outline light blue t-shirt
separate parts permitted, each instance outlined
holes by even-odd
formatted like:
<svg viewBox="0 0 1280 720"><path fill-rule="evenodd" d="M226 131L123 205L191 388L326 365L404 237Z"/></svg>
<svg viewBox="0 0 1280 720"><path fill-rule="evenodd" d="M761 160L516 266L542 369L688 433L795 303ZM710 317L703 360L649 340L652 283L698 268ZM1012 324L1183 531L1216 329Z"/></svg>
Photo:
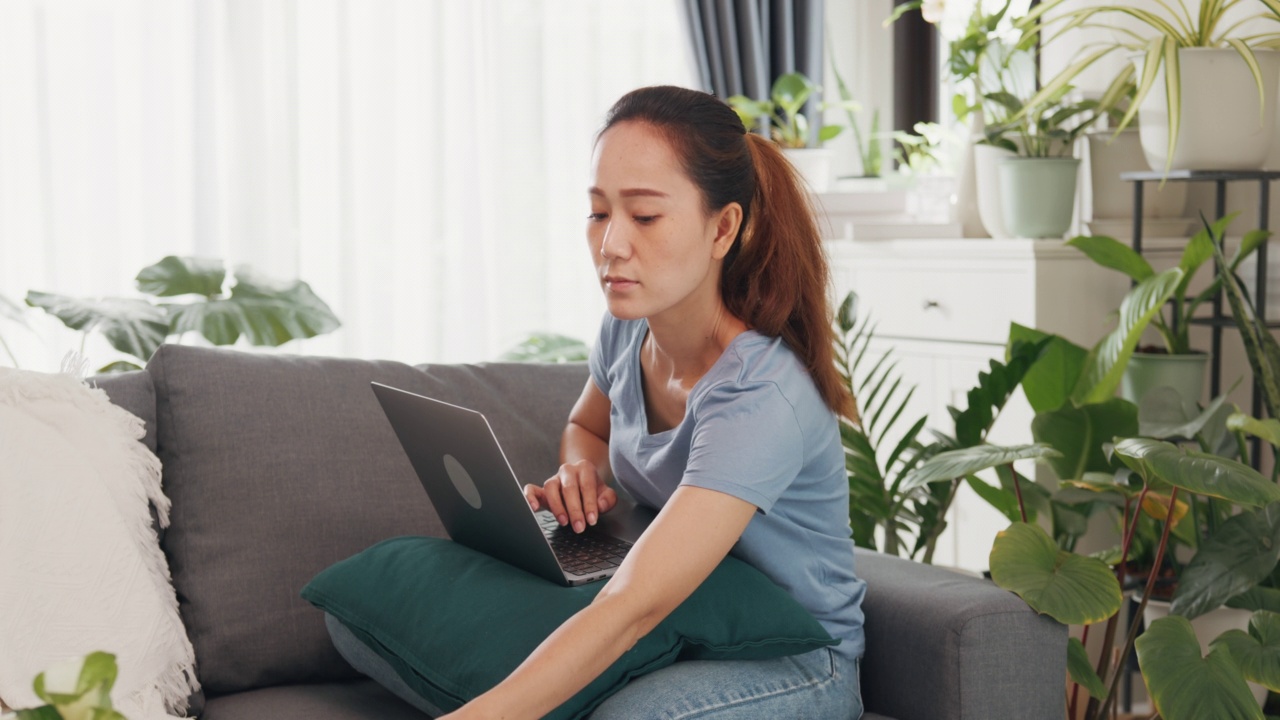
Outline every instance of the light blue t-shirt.
<svg viewBox="0 0 1280 720"><path fill-rule="evenodd" d="M593 380L612 402L609 448L610 466L620 486L640 503L660 509L681 484L720 491L754 504L759 510L731 552L781 585L841 642L836 649L851 658L863 655L864 646L862 602L866 584L856 576L848 512L849 498L844 456L835 414L827 407L802 362L781 340L750 331L739 334L689 394L685 416L679 426L654 434L648 433L639 350L649 328L645 320L620 321L607 314L588 362Z"/></svg>

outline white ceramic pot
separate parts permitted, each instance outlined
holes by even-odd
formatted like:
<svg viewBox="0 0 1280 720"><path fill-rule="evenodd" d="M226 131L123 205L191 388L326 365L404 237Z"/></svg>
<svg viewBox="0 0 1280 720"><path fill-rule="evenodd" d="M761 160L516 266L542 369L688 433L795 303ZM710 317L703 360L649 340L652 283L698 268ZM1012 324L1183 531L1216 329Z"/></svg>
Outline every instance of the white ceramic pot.
<svg viewBox="0 0 1280 720"><path fill-rule="evenodd" d="M1268 155L1274 130L1277 91L1280 87L1280 51L1254 49L1260 68L1264 87L1263 110L1259 113L1259 94L1255 79L1242 58L1231 48L1183 48L1178 50L1181 91L1180 129L1170 166L1175 170L1248 170L1261 168ZM1139 113L1142 145L1149 165L1160 172L1167 166L1169 136L1165 70L1162 64L1151 90L1141 103ZM1142 76L1143 54L1136 54L1130 57L1136 66L1137 78Z"/></svg>
<svg viewBox="0 0 1280 720"><path fill-rule="evenodd" d="M962 236L966 238L983 238L991 236L985 228L980 211L979 198L980 194L976 171L976 148L975 143L983 137L983 118L980 112L971 113L969 136L964 144L956 177L954 218L961 226Z"/></svg>
<svg viewBox="0 0 1280 720"><path fill-rule="evenodd" d="M806 181L811 191L816 193L827 192L830 188L832 177L832 151L828 148L803 148L795 149L785 148L783 153Z"/></svg>
<svg viewBox="0 0 1280 720"><path fill-rule="evenodd" d="M1133 183L1120 179L1123 172L1146 171L1151 170L1143 151L1138 129L1130 127L1116 135L1113 130L1087 133L1091 210L1085 216L1095 219L1123 219L1133 217ZM1173 218L1182 216L1186 201L1187 183L1175 182L1144 182L1143 187L1143 216L1147 218Z"/></svg>
<svg viewBox="0 0 1280 720"><path fill-rule="evenodd" d="M1131 357L1122 376L1120 391L1121 397L1137 405L1149 391L1159 387L1171 387L1187 402L1196 403L1200 402L1204 387L1205 370L1211 357L1209 353L1197 353L1185 355L1175 355L1135 352Z"/></svg>
<svg viewBox="0 0 1280 720"><path fill-rule="evenodd" d="M1070 228L1074 207L1079 160L1075 158L1035 158L1011 156L1001 159L999 166L999 178L1004 225L1005 230L1015 237L1032 238L1061 238Z"/></svg>
<svg viewBox="0 0 1280 720"><path fill-rule="evenodd" d="M1004 216L1000 174L1000 162L1006 158L1016 157L1014 152L987 144L978 144L973 147L978 211L984 228L990 237L1000 239L1013 237L1006 228Z"/></svg>
<svg viewBox="0 0 1280 720"><path fill-rule="evenodd" d="M1209 644L1221 634L1229 630L1238 629L1247 632L1249 621L1252 613L1246 610L1222 606L1190 620L1191 625L1202 650L1202 654L1208 655ZM1155 600L1148 600L1143 612L1144 626L1149 627L1154 621L1169 616L1170 602ZM1249 686L1260 707L1265 702L1268 692L1264 686L1249 682Z"/></svg>

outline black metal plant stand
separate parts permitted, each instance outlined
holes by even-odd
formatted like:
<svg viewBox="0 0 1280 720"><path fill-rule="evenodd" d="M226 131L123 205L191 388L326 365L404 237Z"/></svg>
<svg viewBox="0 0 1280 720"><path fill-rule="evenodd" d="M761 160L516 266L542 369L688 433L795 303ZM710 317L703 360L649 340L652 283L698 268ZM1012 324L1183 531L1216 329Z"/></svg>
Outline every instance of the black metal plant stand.
<svg viewBox="0 0 1280 720"><path fill-rule="evenodd" d="M1213 181L1216 189L1214 221L1226 215L1226 187L1228 182L1251 181L1258 183L1258 213L1257 228L1268 230L1271 180L1280 179L1280 171L1238 171L1180 170L1170 172L1167 176L1155 171L1122 172L1121 179L1134 182L1132 247L1137 253L1142 253L1143 195L1144 182L1153 181L1188 182ZM1212 331L1211 354L1210 397L1217 397L1221 391L1221 365L1223 328L1235 325L1232 316L1223 312L1223 298L1220 290L1213 299L1211 316L1192 318L1190 323L1210 326ZM1280 327L1280 323L1268 322L1266 318L1267 293L1268 243L1263 243L1256 252L1256 273L1254 297L1254 310L1260 322L1267 328ZM1251 394L1251 410L1254 417L1261 417L1261 393L1255 377ZM1259 468L1261 457L1261 440L1255 436L1252 440L1251 459L1254 467Z"/></svg>

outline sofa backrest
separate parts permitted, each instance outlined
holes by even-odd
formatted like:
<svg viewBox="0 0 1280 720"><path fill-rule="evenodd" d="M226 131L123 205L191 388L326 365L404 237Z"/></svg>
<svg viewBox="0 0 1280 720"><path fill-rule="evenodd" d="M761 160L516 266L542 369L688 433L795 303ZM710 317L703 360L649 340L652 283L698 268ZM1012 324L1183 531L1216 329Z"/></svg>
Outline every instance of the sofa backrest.
<svg viewBox="0 0 1280 720"><path fill-rule="evenodd" d="M538 483L556 471L559 435L588 374L584 365L442 365L413 367L397 362L248 353L231 350L165 345L146 366L155 388L158 454L164 465L164 490L172 501L171 524L162 539L203 685L210 696L281 684L354 678L355 674L333 649L320 613L299 598L299 591L318 571L383 539L400 535L444 535L443 529L368 384L376 381L485 412L521 481Z"/></svg>

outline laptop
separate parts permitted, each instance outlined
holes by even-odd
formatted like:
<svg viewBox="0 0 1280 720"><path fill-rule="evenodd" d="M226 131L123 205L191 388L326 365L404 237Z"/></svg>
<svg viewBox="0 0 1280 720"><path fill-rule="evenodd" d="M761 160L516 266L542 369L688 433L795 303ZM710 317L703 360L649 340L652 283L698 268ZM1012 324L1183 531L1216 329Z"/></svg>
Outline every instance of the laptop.
<svg viewBox="0 0 1280 720"><path fill-rule="evenodd" d="M533 511L526 500L521 479L516 477L486 418L481 413L373 381L372 389L452 540L551 581L570 586L608 579L654 516L654 512L619 494L618 506L600 515L596 524L580 534L560 525L548 510ZM546 478L525 480L540 483Z"/></svg>

